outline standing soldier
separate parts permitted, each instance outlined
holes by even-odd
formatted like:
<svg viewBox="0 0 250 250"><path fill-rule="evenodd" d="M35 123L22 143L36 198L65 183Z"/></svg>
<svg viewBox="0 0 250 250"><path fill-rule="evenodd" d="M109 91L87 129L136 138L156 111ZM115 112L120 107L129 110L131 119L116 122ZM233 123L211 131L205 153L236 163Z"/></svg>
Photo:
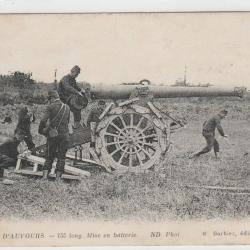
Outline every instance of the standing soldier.
<svg viewBox="0 0 250 250"><path fill-rule="evenodd" d="M76 81L77 76L80 74L80 67L76 65L71 69L71 73L63 77L59 83L58 88L58 93L62 102L68 105L69 105L70 109L73 114L74 118L74 127L77 128L80 126L81 116L81 109L87 106L88 100L85 95L85 90L80 88L77 84Z"/></svg>
<svg viewBox="0 0 250 250"><path fill-rule="evenodd" d="M68 128L70 116L70 111L69 107L65 104L61 102L58 93L54 90L50 90L48 94L48 98L50 103L46 108L44 115L40 122L38 132L43 135L47 137L46 149L45 154L45 162L43 170L43 178L47 179L48 175L52 168L53 163L55 158L57 158L56 173L56 178L58 181L61 177L64 171L65 162L65 158L68 146L69 136L69 130Z"/></svg>
<svg viewBox="0 0 250 250"><path fill-rule="evenodd" d="M218 131L222 137L226 138L227 136L226 134L225 136L223 129L221 125L221 120L225 118L228 112L227 110L222 110L216 115L215 115L203 123L203 127L202 134L206 141L207 145L202 150L195 153L190 156L190 158L194 158L206 153L210 152L212 149L213 148L214 150L215 156L217 159L217 155L219 152L219 144L215 137L215 129L217 128Z"/></svg>
<svg viewBox="0 0 250 250"><path fill-rule="evenodd" d="M34 151L35 145L33 142L31 133L30 128L31 130L31 123L34 122L35 122L35 118L34 114L30 114L27 107L25 107L21 109L18 115L18 122L15 130L14 133L16 135L20 138L26 143L28 148L30 151Z"/></svg>

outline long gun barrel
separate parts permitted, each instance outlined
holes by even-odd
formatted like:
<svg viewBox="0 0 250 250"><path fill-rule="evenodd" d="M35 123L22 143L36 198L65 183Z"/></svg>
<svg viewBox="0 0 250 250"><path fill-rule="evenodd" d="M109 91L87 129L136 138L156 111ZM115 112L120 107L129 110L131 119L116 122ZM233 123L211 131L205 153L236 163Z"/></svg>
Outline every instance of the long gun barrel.
<svg viewBox="0 0 250 250"><path fill-rule="evenodd" d="M190 97L210 97L234 96L243 97L246 88L242 87L229 87L225 88L219 87L179 87L165 86L159 85L161 86L152 85L148 86L138 85L109 85L100 84L91 86L90 91L93 97L97 99L125 99L129 98L132 92L136 90L140 93L148 93L152 94L154 98L167 98Z"/></svg>

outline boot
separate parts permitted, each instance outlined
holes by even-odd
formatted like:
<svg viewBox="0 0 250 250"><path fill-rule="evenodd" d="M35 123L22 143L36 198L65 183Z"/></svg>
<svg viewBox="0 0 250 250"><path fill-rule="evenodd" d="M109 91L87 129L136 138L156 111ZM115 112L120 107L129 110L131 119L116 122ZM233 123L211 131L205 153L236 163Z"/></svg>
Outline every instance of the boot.
<svg viewBox="0 0 250 250"><path fill-rule="evenodd" d="M57 181L61 180L62 174L64 172L60 171L57 171L56 174L56 179Z"/></svg>
<svg viewBox="0 0 250 250"><path fill-rule="evenodd" d="M47 170L43 170L43 178L41 179L47 180L48 178L49 171Z"/></svg>

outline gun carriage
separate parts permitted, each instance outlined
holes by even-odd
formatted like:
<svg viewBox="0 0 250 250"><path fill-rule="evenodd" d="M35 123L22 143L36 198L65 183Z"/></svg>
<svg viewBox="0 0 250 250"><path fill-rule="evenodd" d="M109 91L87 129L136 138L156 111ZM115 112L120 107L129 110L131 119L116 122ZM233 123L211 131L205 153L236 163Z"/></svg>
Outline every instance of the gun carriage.
<svg viewBox="0 0 250 250"><path fill-rule="evenodd" d="M90 86L89 90L92 100L105 99L110 100L99 118L100 122L96 123L91 123L90 127L74 129L70 137L69 149L75 148L75 156L67 155L68 164L75 166L80 164L95 164L103 167L109 172L115 171L122 172L143 172L149 169L160 166L163 162L171 145L171 134L178 129L184 127L183 121L177 120L169 114L165 113L155 106L154 101L159 98L205 97L211 97L234 96L242 97L245 91L245 88L186 87L158 86L149 84L127 85L123 84L119 85L108 85L101 84ZM95 148L90 148L90 153L94 160L87 160L82 158L82 145L89 142L95 142ZM44 145L37 147L37 155L43 156Z"/></svg>
<svg viewBox="0 0 250 250"><path fill-rule="evenodd" d="M211 87L207 88L199 87L178 87L149 85L145 86L140 85L136 86L128 85L100 85L91 86L90 91L93 99L109 99L113 100L108 105L100 117L100 122L92 127L92 140L96 141L95 152L95 159L105 166L109 169L124 172L142 172L146 170L160 165L165 158L171 144L170 138L173 131L184 126L183 122L178 120L163 112L153 104L153 100L160 98L203 97L210 97L235 96L242 97L244 92L244 88L217 88ZM124 100L119 102L117 100Z"/></svg>

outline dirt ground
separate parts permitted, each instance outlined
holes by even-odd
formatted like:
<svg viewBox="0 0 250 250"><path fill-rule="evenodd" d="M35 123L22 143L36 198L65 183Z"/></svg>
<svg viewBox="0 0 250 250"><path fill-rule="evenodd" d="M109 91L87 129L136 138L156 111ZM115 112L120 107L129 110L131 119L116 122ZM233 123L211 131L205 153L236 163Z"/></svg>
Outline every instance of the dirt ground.
<svg viewBox="0 0 250 250"><path fill-rule="evenodd" d="M89 178L83 178L80 182L60 183L33 178L10 174L15 181L15 186L5 186L0 183L1 194L0 199L0 218L36 220L40 219L65 220L73 219L94 221L99 219L107 221L120 221L125 220L142 221L187 220L199 220L221 218L242 219L250 216L250 193L221 191L206 189L199 186L214 186L250 188L250 144L249 140L250 136L249 120L247 116L248 105L237 104L241 111L233 110L229 116L223 123L224 130L229 137L229 143L217 135L221 148L221 156L216 160L212 152L195 160L188 160L189 154L204 146L205 141L201 135L201 126L204 120L214 107L210 103L198 105L202 112L196 110L197 106L192 106L192 117L188 119L188 126L172 135L173 146L168 154L163 167L157 172L153 172L137 175L133 174L119 175L112 175L102 172L95 173ZM2 134L7 134L14 126L1 125ZM35 135L38 121L33 127L33 132L36 142L41 142L41 137ZM184 102L179 108L189 108Z"/></svg>

